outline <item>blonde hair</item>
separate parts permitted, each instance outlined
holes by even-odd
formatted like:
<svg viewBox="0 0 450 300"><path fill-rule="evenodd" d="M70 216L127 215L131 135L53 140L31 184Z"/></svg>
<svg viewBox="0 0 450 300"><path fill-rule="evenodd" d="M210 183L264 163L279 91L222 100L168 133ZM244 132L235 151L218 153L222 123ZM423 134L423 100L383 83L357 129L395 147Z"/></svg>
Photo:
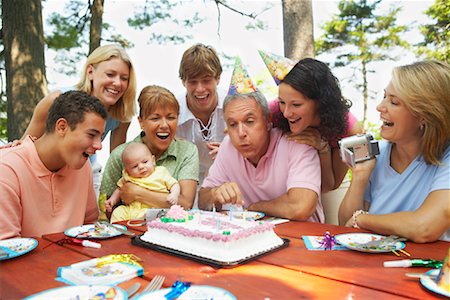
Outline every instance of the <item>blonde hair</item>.
<svg viewBox="0 0 450 300"><path fill-rule="evenodd" d="M136 77L133 65L128 55L122 47L112 44L108 45L104 45L97 48L89 55L83 69L81 80L76 84L76 88L91 95L93 86L91 80L89 80L87 71L90 65L95 66L102 62L107 61L113 58L119 58L127 64L129 68L129 75L128 86L122 97L112 106L110 108L108 112L111 117L122 122L129 122L134 115L136 110L136 105L135 101L136 95Z"/></svg>
<svg viewBox="0 0 450 300"><path fill-rule="evenodd" d="M173 108L176 112L177 115L179 115L179 104L174 95L167 89L163 87L155 85L151 85L143 88L139 96L138 101L140 109L139 113L139 117L144 118L148 116L158 108L160 107L169 108Z"/></svg>
<svg viewBox="0 0 450 300"><path fill-rule="evenodd" d="M212 76L218 80L222 72L222 68L219 57L214 49L210 46L206 46L200 43L199 43L192 46L184 52L180 65L179 70L179 78L184 81L190 78L194 78L203 75L208 75Z"/></svg>
<svg viewBox="0 0 450 300"><path fill-rule="evenodd" d="M437 61L422 61L411 64L394 68L391 81L395 90L399 93L399 96L415 116L423 119L422 154L425 160L428 164L439 165L442 156L450 140L450 68L448 64Z"/></svg>

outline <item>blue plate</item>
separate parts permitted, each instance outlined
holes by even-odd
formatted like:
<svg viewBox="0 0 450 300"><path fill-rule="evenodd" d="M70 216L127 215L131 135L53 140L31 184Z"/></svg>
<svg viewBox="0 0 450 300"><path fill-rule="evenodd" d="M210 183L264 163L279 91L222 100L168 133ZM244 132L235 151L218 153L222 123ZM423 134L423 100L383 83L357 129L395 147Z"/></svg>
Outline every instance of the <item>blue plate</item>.
<svg viewBox="0 0 450 300"><path fill-rule="evenodd" d="M10 238L12 239L0 240L0 261L3 260L10 259L15 257L20 256L29 252L36 248L38 244L38 240L31 238Z"/></svg>
<svg viewBox="0 0 450 300"><path fill-rule="evenodd" d="M428 290L443 296L450 297L450 293L439 287L437 283L434 278L438 275L440 270L439 269L435 269L429 271L424 274L426 275L421 276L420 279L421 284Z"/></svg>
<svg viewBox="0 0 450 300"><path fill-rule="evenodd" d="M120 300L124 300L128 298L125 291L119 287L103 286L96 286L80 285L78 286L68 286L52 289L42 292L36 294L28 297L24 299L34 299L32 300L40 299L44 300L51 299L92 299L96 296L98 296L98 299L106 299L100 297L106 294L110 295L115 294L114 298L107 298L109 299Z"/></svg>
<svg viewBox="0 0 450 300"><path fill-rule="evenodd" d="M105 239L120 236L122 233L116 230L108 228L100 228L95 226L95 224L90 224L86 225L83 225L70 228L65 231L64 234L70 237L74 237L88 239ZM127 230L126 226L118 224L112 224L116 227L125 230Z"/></svg>
<svg viewBox="0 0 450 300"><path fill-rule="evenodd" d="M362 252L375 253L385 253L390 252L394 250L400 250L405 248L405 243L398 241L388 244L383 244L383 247L367 247L366 244L370 242L375 241L386 238L386 236L376 234L368 233L349 233L345 234L341 234L335 235L335 239L340 245L344 246L349 249L358 251Z"/></svg>
<svg viewBox="0 0 450 300"><path fill-rule="evenodd" d="M199 285L193 285L177 298L177 300L198 299L211 299L232 300L236 300L236 297L229 292L221 288L211 286ZM171 291L171 288L162 289L154 292L147 293L139 295L137 299L141 300L160 299L165 299L164 295L165 295Z"/></svg>

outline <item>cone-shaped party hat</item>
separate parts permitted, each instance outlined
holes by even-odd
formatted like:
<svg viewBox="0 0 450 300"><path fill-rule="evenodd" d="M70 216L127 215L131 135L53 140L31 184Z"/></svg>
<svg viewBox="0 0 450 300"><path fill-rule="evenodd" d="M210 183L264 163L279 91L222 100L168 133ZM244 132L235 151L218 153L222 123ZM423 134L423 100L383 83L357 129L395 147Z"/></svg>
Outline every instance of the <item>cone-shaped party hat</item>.
<svg viewBox="0 0 450 300"><path fill-rule="evenodd" d="M278 85L292 69L295 65L297 63L291 60L291 59L270 53L266 52L262 50L258 50L261 57L276 83Z"/></svg>
<svg viewBox="0 0 450 300"><path fill-rule="evenodd" d="M235 61L235 65L231 79L231 81L228 93L229 95L240 94L248 94L257 91L256 87L253 83L247 71L244 67L239 57L237 57Z"/></svg>

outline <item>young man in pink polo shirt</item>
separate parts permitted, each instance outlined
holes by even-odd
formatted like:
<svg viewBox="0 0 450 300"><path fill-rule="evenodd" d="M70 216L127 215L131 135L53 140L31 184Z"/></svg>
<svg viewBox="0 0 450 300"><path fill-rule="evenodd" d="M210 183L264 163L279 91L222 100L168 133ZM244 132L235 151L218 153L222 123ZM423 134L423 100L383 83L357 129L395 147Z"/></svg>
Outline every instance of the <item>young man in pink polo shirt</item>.
<svg viewBox="0 0 450 300"><path fill-rule="evenodd" d="M46 130L43 136L36 140L29 135L20 146L0 150L0 206L2 210L2 216L0 220L0 239L22 236L31 236L38 237L45 234L63 231L71 227L93 222L98 219L98 209L93 184L91 168L87 162L90 155L101 149L101 137L104 131L107 114L101 102L96 98L80 91L72 91L61 94L50 107L46 123Z"/></svg>
<svg viewBox="0 0 450 300"><path fill-rule="evenodd" d="M272 129L269 111L266 99L254 86L238 60L235 68L229 93L224 102L224 114L229 136L224 139L221 145L217 156L199 192L199 208L211 210L213 205L219 210L226 204L241 205L248 210L261 211L268 215L295 220L324 222L324 216L322 206L319 198L321 186L321 178L319 157L316 150L310 146L289 141L278 129Z"/></svg>

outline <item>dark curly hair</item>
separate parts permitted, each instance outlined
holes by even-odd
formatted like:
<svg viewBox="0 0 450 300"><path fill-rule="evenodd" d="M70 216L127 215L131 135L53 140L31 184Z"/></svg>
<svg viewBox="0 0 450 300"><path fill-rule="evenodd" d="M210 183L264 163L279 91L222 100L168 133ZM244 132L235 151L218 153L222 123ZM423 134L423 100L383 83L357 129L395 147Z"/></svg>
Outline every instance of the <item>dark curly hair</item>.
<svg viewBox="0 0 450 300"><path fill-rule="evenodd" d="M310 99L318 102L318 110L320 121L319 131L324 138L329 141L336 141L346 134L348 122L348 112L352 102L342 97L339 81L332 73L328 66L324 63L315 59L310 58L306 58L299 61L281 82L287 84ZM275 127L279 128L284 132L290 132L288 121L284 117L278 108L274 115L273 119L280 121L274 123Z"/></svg>
<svg viewBox="0 0 450 300"><path fill-rule="evenodd" d="M98 98L81 91L68 91L58 96L54 101L49 110L46 122L46 132L49 133L55 131L56 121L61 118L65 118L71 130L75 130L77 125L85 120L85 114L90 112L95 113L106 120L107 116L107 112Z"/></svg>

